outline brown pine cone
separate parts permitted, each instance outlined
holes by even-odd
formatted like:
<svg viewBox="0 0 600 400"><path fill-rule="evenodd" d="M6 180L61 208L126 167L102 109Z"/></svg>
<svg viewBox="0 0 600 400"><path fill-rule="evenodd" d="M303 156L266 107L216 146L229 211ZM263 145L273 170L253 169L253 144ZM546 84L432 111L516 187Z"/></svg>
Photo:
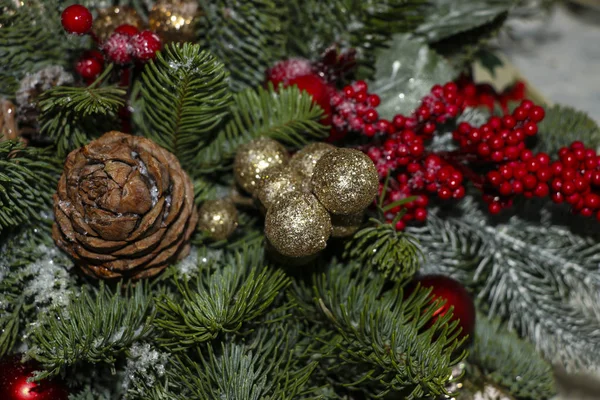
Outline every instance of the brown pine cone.
<svg viewBox="0 0 600 400"><path fill-rule="evenodd" d="M75 150L68 155L54 200L55 223L53 227L53 237L58 246L71 255L86 274L100 278L126 278L139 279L156 275L170 264L186 255L189 251L188 241L195 228L198 219L191 180L181 167L175 156L148 139L112 131L79 149Z"/></svg>

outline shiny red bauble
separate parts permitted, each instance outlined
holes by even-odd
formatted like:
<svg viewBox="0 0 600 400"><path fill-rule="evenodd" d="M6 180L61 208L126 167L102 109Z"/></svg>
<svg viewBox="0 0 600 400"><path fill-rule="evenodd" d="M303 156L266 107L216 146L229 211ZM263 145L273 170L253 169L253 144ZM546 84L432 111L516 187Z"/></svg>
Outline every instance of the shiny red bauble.
<svg viewBox="0 0 600 400"><path fill-rule="evenodd" d="M62 12L61 19L62 26L68 33L82 35L87 33L92 29L93 17L89 10L85 7L79 4L75 4L68 7Z"/></svg>
<svg viewBox="0 0 600 400"><path fill-rule="evenodd" d="M266 75L267 81L272 83L275 89L282 83L287 86L289 81L300 76L309 75L313 73L313 66L309 60L300 58L294 58L290 59L284 60L277 63L267 71Z"/></svg>
<svg viewBox="0 0 600 400"><path fill-rule="evenodd" d="M311 95L313 102L319 105L323 109L324 113L323 119L320 121L325 125L329 125L331 122L332 107L330 101L331 94L335 90L322 79L322 78L315 74L308 75L303 75L290 80L285 86L297 86L302 91L304 91Z"/></svg>
<svg viewBox="0 0 600 400"><path fill-rule="evenodd" d="M59 380L44 380L40 382L26 382L34 371L40 369L38 365L33 362L21 363L21 355L7 356L0 360L0 399L5 400L67 400L69 395L67 388L63 381Z"/></svg>
<svg viewBox="0 0 600 400"><path fill-rule="evenodd" d="M154 58L161 47L161 41L158 35L151 31L146 30L138 33L132 36L130 41L131 49L133 57L139 61L147 61Z"/></svg>
<svg viewBox="0 0 600 400"><path fill-rule="evenodd" d="M423 288L431 288L431 294L432 302L440 298L445 300L445 304L433 312L433 317L434 321L438 318L445 315L453 307L453 314L452 321L459 320L459 325L462 329L459 337L463 337L467 335L472 336L475 330L476 314L475 305L470 295L462 284L455 280L446 276L440 275L430 275L421 277L417 280Z"/></svg>

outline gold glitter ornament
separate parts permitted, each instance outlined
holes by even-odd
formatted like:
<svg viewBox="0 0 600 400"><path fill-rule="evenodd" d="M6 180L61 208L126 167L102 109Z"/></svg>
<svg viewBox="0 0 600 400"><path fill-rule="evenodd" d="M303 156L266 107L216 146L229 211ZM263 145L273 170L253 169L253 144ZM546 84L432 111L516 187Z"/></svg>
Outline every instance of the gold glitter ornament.
<svg viewBox="0 0 600 400"><path fill-rule="evenodd" d="M263 137L252 141L239 147L234 162L234 173L236 182L248 193L253 194L258 184L266 175L267 169L288 164L289 156L283 145L276 141L268 138Z"/></svg>
<svg viewBox="0 0 600 400"><path fill-rule="evenodd" d="M312 194L303 192L291 192L281 197L268 209L265 220L265 235L273 247L279 254L289 257L308 257L317 253L325 248L332 229L330 215Z"/></svg>
<svg viewBox="0 0 600 400"><path fill-rule="evenodd" d="M211 200L205 201L199 211L199 217L198 228L202 231L206 232L212 240L222 240L226 239L234 232L238 225L238 213L236 208L230 200L223 199Z"/></svg>
<svg viewBox="0 0 600 400"><path fill-rule="evenodd" d="M195 37L195 31L194 26L197 19L202 13L197 0L158 0L153 7L149 14L149 26L151 30L158 34L164 43L193 41Z"/></svg>
<svg viewBox="0 0 600 400"><path fill-rule="evenodd" d="M376 168L371 159L359 150L344 148L339 148L327 153L320 158L316 165L312 179L312 191L327 210L334 214L348 215L358 213L368 207L376 196L379 184L379 180Z"/></svg>
<svg viewBox="0 0 600 400"><path fill-rule="evenodd" d="M364 218L364 211L355 214L347 215L331 215L331 220L333 229L332 232L332 237L337 238L342 238L349 237L353 235L359 230L361 225Z"/></svg>
<svg viewBox="0 0 600 400"><path fill-rule="evenodd" d="M312 178L315 166L317 162L323 155L337 148L335 146L321 142L317 142L315 143L311 143L300 150L290 159L290 167L293 168L306 179L309 180Z"/></svg>
<svg viewBox="0 0 600 400"><path fill-rule="evenodd" d="M268 169L265 176L258 183L254 195L259 207L262 212L266 212L274 203L279 197L293 191L297 191L301 190L302 182L301 176L294 170L288 166L281 166Z"/></svg>
<svg viewBox="0 0 600 400"><path fill-rule="evenodd" d="M134 26L140 30L142 30L144 26L144 22L142 19L132 7L124 6L117 6L99 9L97 17L94 20L92 30L102 43L113 34L115 29L121 25L126 24Z"/></svg>

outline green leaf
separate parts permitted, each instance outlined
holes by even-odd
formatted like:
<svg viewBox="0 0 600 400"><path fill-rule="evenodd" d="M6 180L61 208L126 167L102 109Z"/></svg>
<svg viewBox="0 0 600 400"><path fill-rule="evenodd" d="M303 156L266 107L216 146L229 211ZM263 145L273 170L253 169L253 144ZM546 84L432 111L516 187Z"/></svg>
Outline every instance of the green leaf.
<svg viewBox="0 0 600 400"><path fill-rule="evenodd" d="M197 153L211 143L214 139L215 135L228 111L231 95L228 82L228 76L223 64L207 51L201 50L200 45L187 44L172 44L158 54L155 60L146 65L142 77L141 98L138 103L142 119L137 121L144 136L148 137L158 144L176 155L183 167L189 172L193 173L197 167Z"/></svg>
<svg viewBox="0 0 600 400"><path fill-rule="evenodd" d="M381 105L377 108L381 118L392 119L397 113L408 115L418 106L422 98L428 94L434 84L442 84L454 79L457 74L449 64L420 40L411 38L406 35L396 35L388 48L377 53L376 71L375 76L369 84L370 90L381 97Z"/></svg>
<svg viewBox="0 0 600 400"><path fill-rule="evenodd" d="M267 89L260 87L254 90L248 89L234 95L234 101L230 110L230 117L227 124L210 145L198 153L196 163L198 170L207 172L229 167L228 161L233 158L238 147L243 144L255 138L265 136L279 141L289 146L299 147L314 139L325 138L329 129L320 122L323 112L308 93L299 91L297 87L282 88L276 93L271 86Z"/></svg>
<svg viewBox="0 0 600 400"><path fill-rule="evenodd" d="M538 142L536 146L536 151L543 151L550 154L555 153L563 146L567 146L574 141L578 140L583 142L587 146L595 149L600 146L600 128L596 122L585 113L567 106L556 105L546 109L546 115L544 119L538 126Z"/></svg>
<svg viewBox="0 0 600 400"><path fill-rule="evenodd" d="M488 70L492 77L496 77L496 68L504 66L504 64L501 58L491 50L485 48L481 48L475 55L476 58L484 68Z"/></svg>
<svg viewBox="0 0 600 400"><path fill-rule="evenodd" d="M482 1L460 0L432 0L426 14L426 20L415 30L415 34L424 37L429 43L437 42L455 35L461 33L483 26L506 14L513 7L514 0L486 0Z"/></svg>

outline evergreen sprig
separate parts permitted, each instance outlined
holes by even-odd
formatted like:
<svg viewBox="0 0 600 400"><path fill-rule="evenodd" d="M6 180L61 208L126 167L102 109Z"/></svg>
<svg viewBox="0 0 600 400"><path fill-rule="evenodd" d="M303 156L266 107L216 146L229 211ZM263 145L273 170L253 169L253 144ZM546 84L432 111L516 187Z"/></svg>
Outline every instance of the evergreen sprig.
<svg viewBox="0 0 600 400"><path fill-rule="evenodd" d="M82 362L114 364L117 357L121 354L133 343L148 337L152 331L152 324L155 313L152 299L149 294L147 285L139 284L134 288L123 287L120 283L113 291L101 282L99 290L86 286L81 292L67 307L60 309L56 308L40 317L39 323L33 331L31 339L32 346L27 353L42 364L46 370L36 376L40 379L59 374L64 367L71 366Z"/></svg>
<svg viewBox="0 0 600 400"><path fill-rule="evenodd" d="M117 112L124 103L125 91L115 86L100 86L101 82L110 74L113 66L109 66L99 78L92 84L86 87L72 87L62 86L54 87L44 92L40 98L39 105L40 114L39 119L41 133L53 139L59 157L64 158L69 152L86 144L91 140L98 137L102 134L117 127Z"/></svg>
<svg viewBox="0 0 600 400"><path fill-rule="evenodd" d="M448 394L444 384L454 366L465 357L466 353L455 353L461 343L457 338L457 322L449 323L451 314L438 319L427 329L422 330L430 321L436 306L430 304L429 291L418 289L405 297L400 284L386 290L386 279L381 275L372 275L368 268L362 268L356 261L345 264L333 263L327 272L314 277L312 291L301 284L295 284L292 299L307 321L320 329L313 340L323 346L312 351L322 355L324 368L330 373L348 377L341 385L352 388L372 391L374 396L380 397L391 391L400 391L408 398L418 398L428 395Z"/></svg>
<svg viewBox="0 0 600 400"><path fill-rule="evenodd" d="M156 303L159 311L155 324L162 329L164 334L160 341L173 351L183 350L194 344L208 341L224 333L239 331L244 323L255 319L264 314L271 306L280 292L289 285L290 281L281 270L260 267L261 257L255 248L246 251L234 253L216 272L206 267L195 279L195 285L191 285L189 280L175 282L181 297L164 296Z"/></svg>
<svg viewBox="0 0 600 400"><path fill-rule="evenodd" d="M545 109L546 113L544 120L540 122L538 129L540 133L535 149L537 151L542 151L552 155L556 154L561 147L565 146L569 146L572 141L577 140L581 141L588 147L595 149L600 146L600 128L596 122L585 113L567 106L557 105Z"/></svg>
<svg viewBox="0 0 600 400"><path fill-rule="evenodd" d="M220 59L224 61L231 76L230 86L236 92L249 87L254 87L260 84L264 79L266 69L277 61L285 57L285 46L287 39L288 14L287 1L283 0L250 0L241 2L234 0L219 0L215 1L199 0L200 4L205 12L198 24L198 42L202 48L208 49Z"/></svg>
<svg viewBox="0 0 600 400"><path fill-rule="evenodd" d="M479 313L477 320L475 339L469 355L469 361L480 369L486 381L490 381L498 385L517 399L530 400L542 400L552 398L556 393L551 365L541 358L534 346L520 338L514 333L502 329L499 320L491 320Z"/></svg>
<svg viewBox="0 0 600 400"><path fill-rule="evenodd" d="M183 167L189 172L195 174L197 166L197 153L212 142L215 134L228 111L231 95L228 85L228 75L222 63L210 53L193 44L171 44L163 51L158 53L155 59L146 65L142 77L141 97L137 103L139 113L136 121L143 135L149 138L177 156Z"/></svg>
<svg viewBox="0 0 600 400"><path fill-rule="evenodd" d="M57 159L51 156L49 151L24 146L21 142L13 141L0 142L0 234L3 230L31 223L41 223L43 219L41 212L49 209L56 186L60 169L60 165Z"/></svg>
<svg viewBox="0 0 600 400"><path fill-rule="evenodd" d="M13 0L0 0L0 28L0 59L2 63L0 70L0 96L14 98L19 85L19 81L29 73L35 72L46 66L54 65L69 66L68 49L79 47L85 42L81 39L75 39L65 40L65 34L60 22L61 0L36 0L28 1L26 6L16 8Z"/></svg>
<svg viewBox="0 0 600 400"><path fill-rule="evenodd" d="M298 398L306 388L304 388L317 364L315 361L301 364L294 355L293 349L294 343L288 340L289 333L280 326L264 326L256 336L246 341L227 341L219 345L208 344L205 348L197 348L197 356L199 362L183 355L176 358L176 368L170 372L171 379L181 385L185 394L185 399L227 398L239 400L267 399L278 400L290 400Z"/></svg>
<svg viewBox="0 0 600 400"><path fill-rule="evenodd" d="M202 171L208 172L228 167L228 161L233 158L238 147L243 144L255 138L264 136L269 137L291 146L298 147L305 144L312 139L322 138L326 136L328 128L319 122L323 113L322 109L312 101L312 97L308 93L299 91L297 87L282 88L276 93L271 86L267 88L248 89L234 95L234 100L230 110L230 116L227 124L210 145L201 151L197 157L197 163Z"/></svg>
<svg viewBox="0 0 600 400"><path fill-rule="evenodd" d="M396 230L392 223L383 223L376 219L370 219L373 226L369 226L357 232L351 240L346 243L344 257L349 260L358 260L364 265L378 270L385 277L393 281L403 281L412 277L418 269L422 255L415 239L411 235Z"/></svg>

